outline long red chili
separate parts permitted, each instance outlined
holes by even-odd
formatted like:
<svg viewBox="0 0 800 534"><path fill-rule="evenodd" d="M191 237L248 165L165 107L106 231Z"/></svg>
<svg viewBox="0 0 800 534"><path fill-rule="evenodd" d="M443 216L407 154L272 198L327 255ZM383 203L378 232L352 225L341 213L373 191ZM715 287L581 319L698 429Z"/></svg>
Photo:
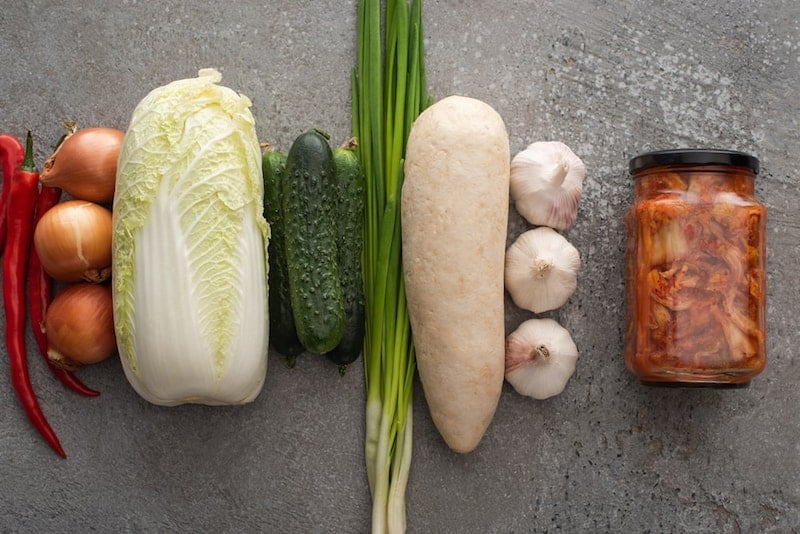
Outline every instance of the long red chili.
<svg viewBox="0 0 800 534"><path fill-rule="evenodd" d="M31 423L60 457L67 457L55 433L46 420L33 390L28 371L25 341L26 315L26 272L32 240L34 212L38 194L38 176L33 159L32 138L29 132L27 137L25 159L14 175L9 194L7 214L7 244L3 259L3 300L6 318L6 343L8 351L13 387Z"/></svg>
<svg viewBox="0 0 800 534"><path fill-rule="evenodd" d="M58 367L47 357L48 343L43 327L46 309L51 301L52 291L52 279L44 270L39 256L35 247L31 247L28 269L28 293L31 324L38 347L48 366L52 372L64 386L73 391L84 396L90 397L99 396L98 392L86 386L69 371ZM43 185L38 195L33 229L46 211L58 203L62 193L61 189Z"/></svg>
<svg viewBox="0 0 800 534"><path fill-rule="evenodd" d="M7 231L7 227L6 214L10 187L17 169L22 163L24 158L24 148L17 138L3 133L0 137L0 158L2 161L2 177L3 175L2 189L0 192L0 254L2 254L5 246Z"/></svg>

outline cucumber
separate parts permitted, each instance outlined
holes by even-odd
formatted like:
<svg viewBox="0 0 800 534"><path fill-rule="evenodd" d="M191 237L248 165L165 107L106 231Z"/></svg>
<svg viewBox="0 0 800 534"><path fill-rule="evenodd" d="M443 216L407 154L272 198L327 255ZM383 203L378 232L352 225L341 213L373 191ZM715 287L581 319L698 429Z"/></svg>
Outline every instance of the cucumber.
<svg viewBox="0 0 800 534"><path fill-rule="evenodd" d="M285 231L283 217L283 196L282 187L285 175L286 155L273 151L267 151L262 157L262 170L264 185L264 216L270 225L271 235L268 248L269 266L269 317L270 341L276 351L286 357L289 367L293 367L297 356L305 350L297 336L291 301L285 245Z"/></svg>
<svg viewBox="0 0 800 534"><path fill-rule="evenodd" d="M316 129L300 135L294 142L288 154L283 185L283 211L286 241L286 254L292 307L297 335L303 346L310 352L320 354L326 353L338 345L344 333L344 306L338 271L336 235L332 189L334 173L332 152L326 137Z"/></svg>
<svg viewBox="0 0 800 534"><path fill-rule="evenodd" d="M333 362L343 366L351 363L357 359L362 350L365 331L365 308L362 272L363 233L365 202L365 179L363 170L355 152L356 140L352 138L347 145L333 150L335 180L334 189L336 200L337 255L340 282L344 301L345 327L342 341L327 355Z"/></svg>

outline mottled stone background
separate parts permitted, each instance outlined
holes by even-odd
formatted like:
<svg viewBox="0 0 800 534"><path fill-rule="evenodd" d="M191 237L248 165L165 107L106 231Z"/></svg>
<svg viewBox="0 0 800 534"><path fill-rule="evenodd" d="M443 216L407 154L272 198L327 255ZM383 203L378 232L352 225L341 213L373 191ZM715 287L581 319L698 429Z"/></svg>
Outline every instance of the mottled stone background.
<svg viewBox="0 0 800 534"><path fill-rule="evenodd" d="M425 6L429 91L437 97L457 93L484 99L504 115L514 153L534 140L563 140L585 160L589 171L578 224L566 234L583 254L578 291L567 305L552 315L570 330L581 352L578 370L563 395L541 403L519 396L506 385L495 419L478 450L462 457L449 452L432 426L420 387L415 393L413 466L408 491L408 527L410 532L796 532L800 523L800 368L797 364L800 245L797 138L800 121L800 4L795 0L616 1L590 0L465 2L429 0ZM79 373L103 395L88 401L64 390L35 356L31 358L32 379L44 409L70 457L59 461L29 425L9 385L7 358L0 358L0 525L3 532L162 531L368 532L370 505L363 459L363 373L357 365L344 378L325 360L308 355L291 371L273 354L265 388L254 404L236 408L183 407L168 409L146 404L130 388L116 359ZM350 135L349 76L355 60L355 3L334 1L120 2L8 2L0 12L0 129L22 137L31 128L38 140L37 161L42 163L65 121L124 128L135 105L150 89L212 65L223 73L224 83L251 97L259 136L286 151L294 137L311 126L327 129L336 143ZM731 391L642 388L626 370L622 362L624 213L633 195L626 160L644 150L681 146L711 146L752 151L763 161L756 191L768 207L768 368L748 389ZM508 331L529 316L507 304ZM521 218L512 211L509 241L526 228Z"/></svg>

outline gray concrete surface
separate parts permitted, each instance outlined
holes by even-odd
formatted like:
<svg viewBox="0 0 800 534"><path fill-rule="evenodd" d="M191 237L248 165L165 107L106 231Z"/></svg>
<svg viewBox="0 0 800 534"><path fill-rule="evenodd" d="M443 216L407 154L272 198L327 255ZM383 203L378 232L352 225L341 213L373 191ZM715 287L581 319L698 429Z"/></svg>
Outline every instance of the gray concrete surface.
<svg viewBox="0 0 800 534"><path fill-rule="evenodd" d="M800 368L797 364L800 244L797 133L800 128L800 4L794 0L619 1L594 0L465 2L428 0L425 7L429 88L437 98L456 93L482 98L496 107L506 120L514 153L533 140L560 139L573 147L589 166L579 223L567 234L583 255L578 293L555 316L571 331L581 351L578 371L562 396L540 403L522 397L506 386L497 414L479 449L462 457L449 452L433 428L419 386L415 397L413 466L407 495L409 532L797 532L800 527ZM145 404L129 387L116 359L82 371L79 376L103 393L91 401L66 392L32 355L32 378L44 409L70 456L65 462L56 458L28 424L10 388L6 357L0 361L0 532L366 532L370 505L363 460L363 374L357 366L343 378L323 359L307 356L291 371L273 354L264 391L252 405L236 408L183 407L168 409ZM355 59L355 5L353 1L105 2L30 2L6 2L0 13L0 129L22 137L30 127L39 141L39 164L61 132L61 121L125 128L133 107L150 89L208 66L220 68L228 85L252 97L259 135L285 149L300 131L319 125L341 141L349 135L349 75ZM647 149L708 145L752 151L763 160L757 193L768 206L768 368L748 389L732 391L651 389L640 386L622 365L624 213L632 197L627 158ZM509 330L529 316L508 305ZM525 229L520 217L512 215L510 239Z"/></svg>

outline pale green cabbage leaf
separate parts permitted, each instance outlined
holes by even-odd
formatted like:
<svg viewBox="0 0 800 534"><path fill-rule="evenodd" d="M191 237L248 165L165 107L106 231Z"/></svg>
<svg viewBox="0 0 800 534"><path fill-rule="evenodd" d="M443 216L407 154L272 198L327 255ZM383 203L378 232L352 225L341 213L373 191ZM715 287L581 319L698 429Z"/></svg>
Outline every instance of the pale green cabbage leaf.
<svg viewBox="0 0 800 534"><path fill-rule="evenodd" d="M267 287L267 245L270 230L263 216L263 188L260 149L248 98L218 84L222 76L213 69L202 69L197 78L176 81L151 91L134 110L119 158L113 210L113 292L115 328L121 361L128 381L143 398L161 406L187 403L218 404L239 404L253 401L263 386L267 365L268 330Z"/></svg>

